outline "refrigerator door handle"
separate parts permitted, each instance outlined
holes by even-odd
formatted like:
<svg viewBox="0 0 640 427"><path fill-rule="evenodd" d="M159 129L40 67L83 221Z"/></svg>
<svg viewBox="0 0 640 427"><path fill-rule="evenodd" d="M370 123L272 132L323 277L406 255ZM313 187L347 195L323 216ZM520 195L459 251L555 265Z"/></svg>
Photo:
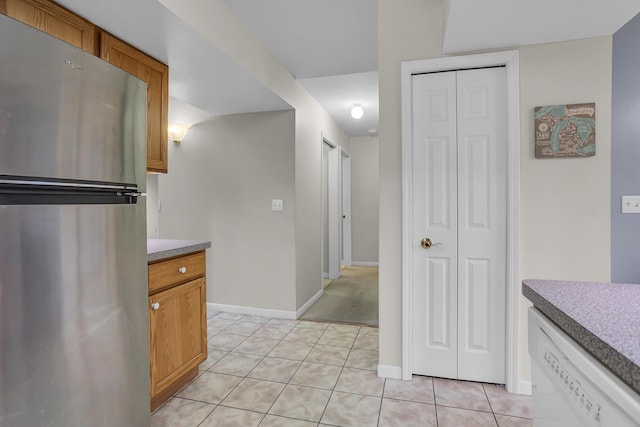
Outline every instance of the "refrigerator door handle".
<svg viewBox="0 0 640 427"><path fill-rule="evenodd" d="M74 189L85 190L89 189L119 191L137 191L138 187L134 184L120 183L112 183L81 181L65 180L31 179L21 177L9 177L5 176L0 178L0 187L7 187L20 188L28 190L32 188L63 189L70 190Z"/></svg>

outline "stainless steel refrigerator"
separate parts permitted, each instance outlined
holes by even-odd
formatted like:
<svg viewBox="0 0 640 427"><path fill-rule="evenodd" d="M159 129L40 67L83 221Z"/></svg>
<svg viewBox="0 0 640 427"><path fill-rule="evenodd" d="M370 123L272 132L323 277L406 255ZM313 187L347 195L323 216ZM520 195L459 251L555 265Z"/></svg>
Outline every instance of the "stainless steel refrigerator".
<svg viewBox="0 0 640 427"><path fill-rule="evenodd" d="M142 81L83 51L0 14L0 427L149 426L149 349L147 305L146 212L144 199L146 166L146 86Z"/></svg>

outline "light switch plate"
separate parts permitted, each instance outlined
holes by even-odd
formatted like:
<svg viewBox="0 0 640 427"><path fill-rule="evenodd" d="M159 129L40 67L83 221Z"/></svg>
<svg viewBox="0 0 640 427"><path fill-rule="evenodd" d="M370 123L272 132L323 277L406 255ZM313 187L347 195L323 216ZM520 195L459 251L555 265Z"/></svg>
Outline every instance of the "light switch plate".
<svg viewBox="0 0 640 427"><path fill-rule="evenodd" d="M272 199L272 211L282 211L284 210L283 201L282 199Z"/></svg>
<svg viewBox="0 0 640 427"><path fill-rule="evenodd" d="M640 196L622 196L622 213L640 213Z"/></svg>

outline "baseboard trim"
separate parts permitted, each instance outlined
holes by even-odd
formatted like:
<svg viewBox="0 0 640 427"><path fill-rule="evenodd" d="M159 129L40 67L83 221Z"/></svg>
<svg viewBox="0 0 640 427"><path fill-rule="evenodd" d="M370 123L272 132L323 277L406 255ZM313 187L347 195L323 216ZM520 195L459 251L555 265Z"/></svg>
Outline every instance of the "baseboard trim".
<svg viewBox="0 0 640 427"><path fill-rule="evenodd" d="M351 265L354 266L366 266L375 267L379 267L379 262L363 262L353 261Z"/></svg>
<svg viewBox="0 0 640 427"><path fill-rule="evenodd" d="M379 377L394 379L402 379L402 368L398 366L384 365L379 364L377 367L377 373Z"/></svg>
<svg viewBox="0 0 640 427"><path fill-rule="evenodd" d="M329 279L330 277L329 278L329 273L323 272L322 276L324 280L325 279Z"/></svg>
<svg viewBox="0 0 640 427"><path fill-rule="evenodd" d="M312 305L324 294L324 290L322 289L321 289L304 304L303 306L299 308L295 314L296 315L296 319L298 318Z"/></svg>
<svg viewBox="0 0 640 427"><path fill-rule="evenodd" d="M225 304L211 303L207 303L207 308L225 312L240 314L260 316L287 319L296 319L296 312L291 311L266 309L244 306L229 305Z"/></svg>
<svg viewBox="0 0 640 427"><path fill-rule="evenodd" d="M519 381L518 383L517 394L526 395L532 395L532 382L530 381Z"/></svg>

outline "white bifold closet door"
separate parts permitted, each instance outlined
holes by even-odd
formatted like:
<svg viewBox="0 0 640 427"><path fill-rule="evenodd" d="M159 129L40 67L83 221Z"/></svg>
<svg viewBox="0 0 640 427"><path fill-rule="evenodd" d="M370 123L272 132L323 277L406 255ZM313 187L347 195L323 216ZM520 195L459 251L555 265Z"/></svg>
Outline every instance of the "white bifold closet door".
<svg viewBox="0 0 640 427"><path fill-rule="evenodd" d="M417 75L412 77L412 125L413 191L412 234L414 241L412 252L413 314L413 371L418 374L468 380L501 383L505 380L506 298L506 226L507 198L506 81L504 68L488 68ZM426 249L421 244L421 239L429 237L434 245Z"/></svg>

